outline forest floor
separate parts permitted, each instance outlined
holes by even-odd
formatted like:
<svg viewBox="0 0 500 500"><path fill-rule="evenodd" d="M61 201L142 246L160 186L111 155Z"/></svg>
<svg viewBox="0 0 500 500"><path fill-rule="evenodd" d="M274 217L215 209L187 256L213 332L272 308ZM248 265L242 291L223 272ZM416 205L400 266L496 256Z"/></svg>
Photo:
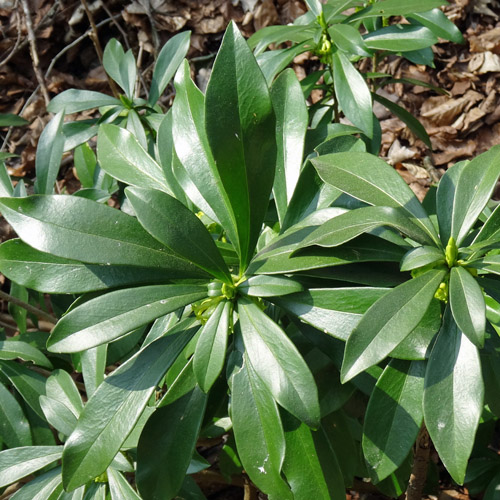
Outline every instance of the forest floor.
<svg viewBox="0 0 500 500"><path fill-rule="evenodd" d="M265 26L289 23L306 11L303 0L85 0L0 0L0 113L17 113L29 121L29 125L10 130L0 127L0 150L20 154L9 161L9 172L16 178L24 178L29 185L35 174L35 150L40 133L51 117L46 110L47 101L64 90L74 88L109 92L108 82L91 39L92 29L82 4L86 3L98 28L100 44L104 47L110 38L115 37L126 47L132 49L138 61L142 80L147 86L151 77L154 55L169 38L179 31L188 29L192 31L191 46L188 56L198 85L203 88L209 77L210 67L228 22L234 19L246 37ZM464 34L465 43L461 45L443 41L435 46L435 68L420 66L394 56L382 60L376 69L399 78L418 79L444 90L441 94L422 86L396 83L385 88L382 95L403 106L423 123L434 146L432 152L409 131L405 124L377 104L375 110L383 130L381 156L396 168L421 200L428 187L451 165L460 159L469 159L500 143L500 0L453 0L443 10ZM64 158L58 185L59 191L73 192L79 186L72 165L72 156ZM242 485L229 486L212 482L211 499L242 499ZM300 80L312 66L320 64L309 54L298 56L293 65ZM442 500L469 498L465 489L446 488L445 484L439 495L431 498ZM27 15L31 18L36 52L31 54L28 34ZM349 497L353 500L383 498L369 493L353 493ZM169 108L173 98L173 88L168 88L160 103ZM91 114L82 112L77 118L91 118ZM314 101L321 97L316 90L310 98Z"/></svg>

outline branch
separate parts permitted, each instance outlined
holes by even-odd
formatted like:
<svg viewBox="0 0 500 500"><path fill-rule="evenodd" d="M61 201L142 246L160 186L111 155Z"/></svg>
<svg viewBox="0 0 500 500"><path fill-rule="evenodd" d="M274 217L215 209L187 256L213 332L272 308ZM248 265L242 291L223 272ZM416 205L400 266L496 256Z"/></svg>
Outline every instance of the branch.
<svg viewBox="0 0 500 500"><path fill-rule="evenodd" d="M421 500L422 496L422 492L426 482L431 443L430 437L425 425L425 423L423 423L416 441L414 456L414 461L406 494L406 500Z"/></svg>
<svg viewBox="0 0 500 500"><path fill-rule="evenodd" d="M28 2L27 0L21 0L22 5L25 17L29 43L30 45L30 52L34 70L36 78L38 82L43 95L46 107L48 106L50 99L43 75L40 69L40 65L38 55L36 43L36 39L31 18Z"/></svg>
<svg viewBox="0 0 500 500"><path fill-rule="evenodd" d="M0 298L8 301L15 305L16 305L24 309L38 317L46 320L54 324L57 323L57 318L48 313L29 304L0 290Z"/></svg>

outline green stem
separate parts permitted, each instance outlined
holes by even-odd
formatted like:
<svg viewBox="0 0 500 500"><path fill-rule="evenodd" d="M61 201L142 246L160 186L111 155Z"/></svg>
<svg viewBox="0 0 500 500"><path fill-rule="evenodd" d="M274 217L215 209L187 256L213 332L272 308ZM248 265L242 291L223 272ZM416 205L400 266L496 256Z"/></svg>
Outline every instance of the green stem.
<svg viewBox="0 0 500 500"><path fill-rule="evenodd" d="M48 313L29 304L0 290L0 299L4 299L11 303L24 309L38 317L54 324L57 323L57 318Z"/></svg>

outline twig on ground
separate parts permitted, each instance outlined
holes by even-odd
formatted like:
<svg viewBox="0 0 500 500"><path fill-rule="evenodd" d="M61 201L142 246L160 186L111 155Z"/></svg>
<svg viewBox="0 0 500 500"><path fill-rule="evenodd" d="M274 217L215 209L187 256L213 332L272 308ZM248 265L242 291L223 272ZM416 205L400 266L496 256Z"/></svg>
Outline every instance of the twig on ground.
<svg viewBox="0 0 500 500"><path fill-rule="evenodd" d="M3 299L28 311L29 312L42 319L44 319L52 323L57 323L57 318L46 312L27 303L0 290L0 299Z"/></svg>
<svg viewBox="0 0 500 500"><path fill-rule="evenodd" d="M13 48L10 52L0 63L0 67L6 64L14 55L17 51L21 41L21 22L18 7L17 9L18 4L18 0L16 0L14 7L14 13L16 18L17 38Z"/></svg>
<svg viewBox="0 0 500 500"><path fill-rule="evenodd" d="M24 12L27 31L33 68L34 72L42 93L46 106L48 106L50 99L43 75L40 68L40 64L37 50L35 33L34 33L30 10L29 9L28 0L20 0Z"/></svg>
<svg viewBox="0 0 500 500"><path fill-rule="evenodd" d="M98 33L98 29L95 23L92 13L89 8L86 0L80 0L83 6L92 29L91 38L94 44L94 46L100 62L103 66L103 51L99 40ZM117 98L119 98L119 92L117 87L114 81L106 74L107 79L113 94Z"/></svg>

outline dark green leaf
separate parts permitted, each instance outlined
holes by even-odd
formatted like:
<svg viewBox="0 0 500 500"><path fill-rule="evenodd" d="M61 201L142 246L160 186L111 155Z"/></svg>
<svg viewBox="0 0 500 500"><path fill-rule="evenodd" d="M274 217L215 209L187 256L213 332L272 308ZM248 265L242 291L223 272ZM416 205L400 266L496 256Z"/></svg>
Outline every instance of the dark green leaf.
<svg viewBox="0 0 500 500"><path fill-rule="evenodd" d="M108 344L104 344L84 351L80 354L81 370L84 380L86 393L88 398L91 397L94 392L104 379L105 375L105 370L107 362ZM135 332L138 332L141 336L144 331L144 328L139 328L126 336L123 340L126 340L131 337L134 345L137 343ZM110 359L109 364L112 362Z"/></svg>
<svg viewBox="0 0 500 500"><path fill-rule="evenodd" d="M0 373L6 376L25 401L33 410L37 415L43 419L44 415L39 404L39 397L45 394L45 385L46 379L41 374L37 373L18 363L0 361Z"/></svg>
<svg viewBox="0 0 500 500"><path fill-rule="evenodd" d="M406 183L397 172L383 161L370 154L361 152L350 152L327 155L311 160L323 180L346 193L372 205L379 205L404 209L413 222L429 234L436 244L439 242L434 226L420 203Z"/></svg>
<svg viewBox="0 0 500 500"><path fill-rule="evenodd" d="M237 290L246 295L258 297L273 297L287 295L302 291L303 287L300 283L284 276L269 276L262 275L258 276L253 276L239 285Z"/></svg>
<svg viewBox="0 0 500 500"><path fill-rule="evenodd" d="M5 450L0 452L0 488L15 482L20 479L34 472L59 459L62 454L63 446L28 446Z"/></svg>
<svg viewBox="0 0 500 500"><path fill-rule="evenodd" d="M437 248L432 246L420 246L422 247L417 247L410 250L406 253L401 262L401 271L407 271L422 267L434 263L445 263L445 257L443 252Z"/></svg>
<svg viewBox="0 0 500 500"><path fill-rule="evenodd" d="M451 269L449 287L449 300L452 313L455 321L458 327L469 339L474 344L478 347L483 347L485 338L486 316L486 307L483 293L479 285L475 279L467 270L462 267L455 266Z"/></svg>
<svg viewBox="0 0 500 500"><path fill-rule="evenodd" d="M18 239L5 241L0 247L0 271L10 279L29 288L46 293L81 293L128 285L137 285L151 283L166 283L172 276L171 272L156 268L124 265L87 264L74 260L66 259L36 250Z"/></svg>
<svg viewBox="0 0 500 500"><path fill-rule="evenodd" d="M281 49L273 50L262 53L257 56L257 61L268 85L271 85L276 75L283 71L297 56L313 48L312 40L307 40L299 44L297 44L285 49Z"/></svg>
<svg viewBox="0 0 500 500"><path fill-rule="evenodd" d="M205 392L209 390L221 372L225 361L226 348L232 312L232 307L231 303L227 301L218 303L217 307L201 330L194 354L193 369L197 381L201 389Z"/></svg>
<svg viewBox="0 0 500 500"><path fill-rule="evenodd" d="M397 24L382 28L374 32L364 35L364 41L367 47L374 50L382 50L392 52L400 52L418 50L425 48L437 43L438 39L431 30L424 26L412 25L401 25Z"/></svg>
<svg viewBox="0 0 500 500"><path fill-rule="evenodd" d="M189 65L186 60L177 73L175 79L176 96L172 109L172 132L175 151L186 172L189 182L196 187L196 190L206 202L214 213L214 219L220 222L227 232L231 241L237 242L237 236L236 225L227 193L224 188L209 145L205 128L205 101L204 96L191 80ZM178 182L183 185L182 179L175 172Z"/></svg>
<svg viewBox="0 0 500 500"><path fill-rule="evenodd" d="M87 403L78 421L77 427L66 443L63 456L63 481L67 490L72 490L84 484L104 472L139 419L157 384L192 337L192 333L184 332L178 334L160 338L143 349L123 364L104 380Z"/></svg>
<svg viewBox="0 0 500 500"><path fill-rule="evenodd" d="M335 93L341 108L345 115L354 125L362 130L369 138L373 138L373 123L372 100L370 91L364 79L348 59L342 52L337 51L332 54Z"/></svg>
<svg viewBox="0 0 500 500"><path fill-rule="evenodd" d="M429 137L425 129L419 120L412 114L402 107L388 99L376 93L372 93L373 99L381 104L407 125L410 130L432 150L432 145Z"/></svg>
<svg viewBox="0 0 500 500"><path fill-rule="evenodd" d="M47 111L54 113L62 111L67 115L84 111L88 109L97 108L103 106L112 106L121 105L120 101L113 97L99 92L75 89L69 89L59 94L53 99L51 101L47 107Z"/></svg>
<svg viewBox="0 0 500 500"><path fill-rule="evenodd" d="M171 194L162 169L147 152L132 133L125 129L111 124L104 124L99 127L97 153L100 166L110 175L127 184L142 187L162 190Z"/></svg>
<svg viewBox="0 0 500 500"><path fill-rule="evenodd" d="M83 404L80 395L79 391L69 373L60 369L54 370L46 382L46 395L51 398L63 404L70 409L73 414L78 418L83 408Z"/></svg>
<svg viewBox="0 0 500 500"><path fill-rule="evenodd" d="M20 405L15 398L7 389L4 385L0 383L0 438L9 448L13 448L32 445L32 440L29 423Z"/></svg>
<svg viewBox="0 0 500 500"><path fill-rule="evenodd" d="M191 262L220 280L232 284L231 275L212 237L198 217L194 214L179 201L165 193L155 190L126 187L126 194L132 205L140 223L148 232L175 254Z"/></svg>
<svg viewBox="0 0 500 500"><path fill-rule="evenodd" d="M348 24L334 24L328 28L328 32L334 44L348 56L356 55L364 57L371 57L371 53L365 44L358 29Z"/></svg>
<svg viewBox="0 0 500 500"><path fill-rule="evenodd" d="M177 34L168 40L168 41L163 47L158 56L153 73L148 101L149 105L154 105L161 95L179 67L189 48L190 40L190 32L186 31Z"/></svg>
<svg viewBox="0 0 500 500"><path fill-rule="evenodd" d="M378 381L370 398L365 417L363 433L363 447L364 455L369 467L369 472L375 483L380 481L387 477L402 465L413 445L418 434L423 418L422 402L424 386L425 363L396 360L391 360Z"/></svg>
<svg viewBox="0 0 500 500"><path fill-rule="evenodd" d="M248 44L252 50L254 50L255 55L262 53L269 45L273 43L277 45L289 40L298 43L312 39L315 33L320 29L316 23L308 25L267 26L256 31L248 40Z"/></svg>
<svg viewBox="0 0 500 500"><path fill-rule="evenodd" d="M344 382L349 380L367 368L376 364L382 360L399 344L404 340L419 323L425 314L433 297L440 283L446 275L445 271L433 270L398 286L381 298L368 310L350 336L347 342L342 369L342 378Z"/></svg>
<svg viewBox="0 0 500 500"><path fill-rule="evenodd" d="M478 349L459 330L448 307L445 312L443 324L431 354L425 376L424 407L425 422L431 438L442 461L454 480L459 484L463 484L468 460L474 443L474 439L483 407L484 390Z"/></svg>
<svg viewBox="0 0 500 500"><path fill-rule="evenodd" d="M466 164L459 164L448 170L444 177L445 181L441 180L438 191L437 196L439 222L444 231L441 237L444 245L448 243L447 237L453 237L459 247L479 216L492 195L500 174L500 146L494 146L488 151L482 154ZM446 214L442 214L440 208L446 203Z"/></svg>
<svg viewBox="0 0 500 500"><path fill-rule="evenodd" d="M83 188L94 188L94 174L97 160L94 152L87 143L83 143L74 150L74 162L76 171Z"/></svg>
<svg viewBox="0 0 500 500"><path fill-rule="evenodd" d="M356 20L372 17L379 17L402 16L426 11L446 4L446 0L405 0L405 2L401 2L400 0L384 0L378 2L375 4L371 4L360 11L350 16L347 20L348 22L352 22Z"/></svg>
<svg viewBox="0 0 500 500"><path fill-rule="evenodd" d="M147 233L135 218L108 206L78 197L54 195L55 196L33 196L25 198L0 198L0 207L2 214L25 242L37 249L60 257L79 260L84 262L109 265L126 265L135 266L140 265L168 269L173 277L194 277L206 274L191 264L166 252L161 244Z"/></svg>
<svg viewBox="0 0 500 500"><path fill-rule="evenodd" d="M278 403L299 419L311 426L318 426L320 413L317 391L314 379L308 367L296 347L279 326L273 321L254 303L248 299L241 298L238 303L238 310L241 327L242 335L248 357L253 368L268 388Z"/></svg>
<svg viewBox="0 0 500 500"><path fill-rule="evenodd" d="M9 113L0 113L0 127L3 127L20 126L26 125L30 122L25 119L15 114Z"/></svg>
<svg viewBox="0 0 500 500"><path fill-rule="evenodd" d="M226 192L234 217L238 239L232 242L239 247L240 265L242 270L246 269L254 251L264 218L266 214L269 197L272 189L276 159L275 120L273 109L266 82L246 42L239 32L235 24L231 23L227 29L222 44L215 61L206 93L206 133L220 178Z"/></svg>
<svg viewBox="0 0 500 500"><path fill-rule="evenodd" d="M105 295L97 297L86 302L67 313L58 323L52 332L47 344L48 348L51 352L77 352L109 342L141 326L149 323L159 317L198 300L206 297L206 286L200 285L155 285L112 291Z"/></svg>
<svg viewBox="0 0 500 500"><path fill-rule="evenodd" d="M313 289L283 297L271 298L272 302L309 324L323 331L343 340L347 339L366 311L376 301L389 291L387 289L366 287L360 288Z"/></svg>
<svg viewBox="0 0 500 500"><path fill-rule="evenodd" d="M447 40L449 40L455 43L464 43L464 39L461 32L449 18L445 15L443 11L437 8L430 9L432 10L424 12L410 14L406 16L410 21L414 20L430 29L435 35Z"/></svg>
<svg viewBox="0 0 500 500"><path fill-rule="evenodd" d="M370 206L352 210L333 218L326 222L304 239L301 248L316 245L324 247L335 247L353 239L361 234L382 226L388 226L396 229L414 240L423 244L428 243L432 244L432 240L428 233L412 222L403 209L378 206Z"/></svg>
<svg viewBox="0 0 500 500"><path fill-rule="evenodd" d="M289 414L285 414L283 418L286 446L286 452L283 467L283 471L295 497L302 499L344 500L345 490L341 471L335 454L327 436L321 427L318 431L313 431L303 423L299 422Z"/></svg>
<svg viewBox="0 0 500 500"><path fill-rule="evenodd" d="M167 406L157 409L147 422L140 439L137 452L138 456L137 483L140 493L146 498L173 498L181 487L194 451L200 428L204 415L207 396L196 386L193 391ZM170 463L166 470L165 463ZM175 461L170 459L175 455Z"/></svg>
<svg viewBox="0 0 500 500"><path fill-rule="evenodd" d="M277 406L269 390L252 367L248 358L245 354L240 367L235 368L230 378L231 400L230 413L239 456L247 474L257 486L273 500L290 500L294 498L289 488L280 473L285 453L285 440L282 426Z"/></svg>
<svg viewBox="0 0 500 500"><path fill-rule="evenodd" d="M51 119L40 135L36 152L35 168L36 168L35 192L39 194L52 194L54 190L54 186L59 170L64 148L65 138L62 130L62 126L64 118L64 112L62 111Z"/></svg>
<svg viewBox="0 0 500 500"><path fill-rule="evenodd" d="M308 122L307 109L301 88L293 70L289 69L282 73L276 80L271 89L271 96L276 116L277 128L276 133L278 152L273 190L274 198L279 218L282 226L288 205L291 199L300 176L304 147L304 140Z"/></svg>

